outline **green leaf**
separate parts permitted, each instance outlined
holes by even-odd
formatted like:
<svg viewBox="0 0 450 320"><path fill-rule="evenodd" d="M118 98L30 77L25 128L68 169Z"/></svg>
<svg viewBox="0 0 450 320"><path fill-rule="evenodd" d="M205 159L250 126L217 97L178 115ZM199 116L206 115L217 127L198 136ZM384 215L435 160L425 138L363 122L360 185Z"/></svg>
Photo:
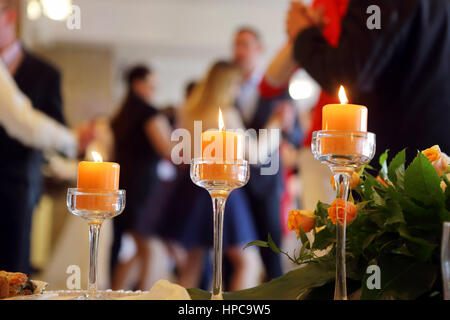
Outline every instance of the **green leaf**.
<svg viewBox="0 0 450 320"><path fill-rule="evenodd" d="M364 199L368 200L372 200L373 198L373 186L376 185L377 182L376 182L375 178L368 174L365 175L365 180L363 186L363 193Z"/></svg>
<svg viewBox="0 0 450 320"><path fill-rule="evenodd" d="M377 265L379 266L381 273L381 289L369 289L367 285L367 280L373 274L366 274L362 282L362 290L361 299L370 300L381 299L385 299L389 300L394 299L406 300L415 299L431 289L438 275L438 267L434 265L417 261L413 258L400 255L391 255L381 257L378 261Z"/></svg>
<svg viewBox="0 0 450 320"><path fill-rule="evenodd" d="M421 202L426 205L432 205L435 207L444 207L444 195L440 186L440 179L431 163L422 153L418 153L418 155L406 170L405 175L405 191L410 197Z"/></svg>
<svg viewBox="0 0 450 320"><path fill-rule="evenodd" d="M269 232L268 237L268 245L272 251L276 253L280 253L281 252L280 250L276 245L273 240Z"/></svg>
<svg viewBox="0 0 450 320"><path fill-rule="evenodd" d="M315 263L310 263L292 271L287 273L280 277L253 288L231 292L225 292L223 296L225 300L295 300L304 297L304 291L312 288L319 287L333 280L335 276L335 261L332 256ZM187 289L193 300L207 300L211 298L211 293L200 289Z"/></svg>
<svg viewBox="0 0 450 320"><path fill-rule="evenodd" d="M368 204L372 202L371 200L367 201L364 201L356 203L357 210L360 211L364 209Z"/></svg>
<svg viewBox="0 0 450 320"><path fill-rule="evenodd" d="M404 170L406 158L406 153L404 148L403 150L396 154L396 155L390 163L388 167L388 176L391 182L392 182L397 185L397 175L396 170L402 167L403 167L403 171Z"/></svg>
<svg viewBox="0 0 450 320"><path fill-rule="evenodd" d="M320 201L317 202L315 213L314 211L315 216L322 218L326 218L328 215L328 211L327 211L330 206L330 205L327 204Z"/></svg>
<svg viewBox="0 0 450 320"><path fill-rule="evenodd" d="M385 200L379 193L374 190L373 191L373 196L372 196L374 204L381 207L385 205Z"/></svg>
<svg viewBox="0 0 450 320"><path fill-rule="evenodd" d="M315 250L323 250L327 248L331 243L335 242L335 228L330 228L328 227L315 234L314 241L312 245L312 249Z"/></svg>
<svg viewBox="0 0 450 320"><path fill-rule="evenodd" d="M391 200L386 203L386 208L388 211L388 216L385 223L387 225L397 223L405 223L405 219L404 219L402 211L402 206L401 208L400 204L396 201Z"/></svg>
<svg viewBox="0 0 450 320"><path fill-rule="evenodd" d="M404 182L405 170L405 166L403 165L399 167L395 170L396 182L396 184L399 189L404 189Z"/></svg>
<svg viewBox="0 0 450 320"><path fill-rule="evenodd" d="M256 241L252 241L248 243L248 244L244 246L243 250L244 250L249 247L254 246L265 247L269 247L269 246L268 242L259 240L254 240Z"/></svg>
<svg viewBox="0 0 450 320"><path fill-rule="evenodd" d="M380 176L384 179L388 179L388 169L387 164L388 154L389 150L386 150L379 158L379 163L381 167L380 174Z"/></svg>
<svg viewBox="0 0 450 320"><path fill-rule="evenodd" d="M363 242L362 247L363 249L367 248L370 244L378 235L379 234L374 233L372 234L370 234Z"/></svg>
<svg viewBox="0 0 450 320"><path fill-rule="evenodd" d="M302 244L303 247L309 249L310 249L310 244L308 238L306 234L302 228L301 226L299 230L300 232L300 237Z"/></svg>
<svg viewBox="0 0 450 320"><path fill-rule="evenodd" d="M412 242L408 245L409 251L415 254L416 257L421 261L428 261L430 258L437 245L426 240L422 238L412 236L407 229L405 225L399 227L399 235L404 238Z"/></svg>

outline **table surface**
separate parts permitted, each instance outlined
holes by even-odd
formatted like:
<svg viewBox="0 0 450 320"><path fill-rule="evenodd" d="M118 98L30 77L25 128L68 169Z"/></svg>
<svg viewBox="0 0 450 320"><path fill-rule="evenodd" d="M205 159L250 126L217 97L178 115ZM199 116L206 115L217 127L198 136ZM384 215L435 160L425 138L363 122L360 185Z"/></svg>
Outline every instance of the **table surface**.
<svg viewBox="0 0 450 320"><path fill-rule="evenodd" d="M21 296L5 299L6 300L70 300L75 298L81 296L88 291L82 290L60 290L58 291L46 291L41 294L37 294L25 296ZM141 299L148 295L150 291L127 291L121 290L117 291L109 290L100 290L99 293L111 299L126 300Z"/></svg>

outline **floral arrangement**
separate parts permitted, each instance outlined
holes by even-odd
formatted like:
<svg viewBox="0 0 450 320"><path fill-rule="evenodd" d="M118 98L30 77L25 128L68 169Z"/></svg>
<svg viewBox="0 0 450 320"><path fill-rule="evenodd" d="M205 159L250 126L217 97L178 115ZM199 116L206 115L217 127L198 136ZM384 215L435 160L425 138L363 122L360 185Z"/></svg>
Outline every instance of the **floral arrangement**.
<svg viewBox="0 0 450 320"><path fill-rule="evenodd" d="M440 271L440 249L443 221L450 221L450 184L446 174L448 170L448 158L436 145L419 153L410 165L406 167L405 150L401 151L389 163L387 150L379 159L381 170L375 175L369 173L375 171L372 167L368 166L353 174L350 184L351 193L346 208L344 199L335 199L331 205L319 202L314 212L306 210L291 210L288 219L288 228L296 233L301 240L302 246L291 255L278 249L269 236L268 242L256 241L248 244L269 247L274 251L287 255L292 262L300 265L311 264L322 264L322 269L328 271L334 268L335 259L336 223L343 223L346 214L347 224L347 276L357 282L361 299L415 299L429 292L438 296L441 290ZM371 265L377 265L381 272L381 289L369 289L366 284L369 275L366 268ZM334 179L330 182L334 187Z"/></svg>
<svg viewBox="0 0 450 320"><path fill-rule="evenodd" d="M306 210L291 210L287 223L289 229L297 233L302 245L291 254L279 250L268 234L268 241L257 240L247 244L270 248L277 253L283 254L300 267L278 278L254 288L224 294L224 299L332 299L335 274L335 261L336 223L342 223L346 213L347 225L346 251L348 290L350 296L362 299L415 299L425 297L442 297L442 287L440 263L440 250L443 221L450 221L450 183L446 175L449 171L448 166L448 157L440 151L437 145L419 153L411 163L407 166L405 149L388 162L388 151L381 155L379 161L381 168L378 172L371 166L366 166L353 175L350 184L351 192L346 207L344 200L337 199L331 204L319 202L314 212ZM367 271L370 265L378 266L381 273L381 285L379 289L369 289L366 284L370 275ZM193 298L207 298L207 294L197 289L188 289Z"/></svg>

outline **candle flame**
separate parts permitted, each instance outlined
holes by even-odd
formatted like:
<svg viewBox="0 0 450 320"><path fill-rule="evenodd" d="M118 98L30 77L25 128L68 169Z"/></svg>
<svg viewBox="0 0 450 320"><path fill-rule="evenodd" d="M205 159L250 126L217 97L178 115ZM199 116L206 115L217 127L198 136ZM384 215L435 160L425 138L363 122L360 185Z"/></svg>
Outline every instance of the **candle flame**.
<svg viewBox="0 0 450 320"><path fill-rule="evenodd" d="M220 107L219 108L219 121L218 119L219 125L219 130L222 131L223 131L224 127L225 127L224 124L222 113Z"/></svg>
<svg viewBox="0 0 450 320"><path fill-rule="evenodd" d="M94 160L94 162L101 162L103 161L102 157L98 152L94 151L91 152L92 157Z"/></svg>
<svg viewBox="0 0 450 320"><path fill-rule="evenodd" d="M341 85L339 89L339 93L338 93L341 105L342 104L347 104L348 102L347 96L346 93L345 88Z"/></svg>

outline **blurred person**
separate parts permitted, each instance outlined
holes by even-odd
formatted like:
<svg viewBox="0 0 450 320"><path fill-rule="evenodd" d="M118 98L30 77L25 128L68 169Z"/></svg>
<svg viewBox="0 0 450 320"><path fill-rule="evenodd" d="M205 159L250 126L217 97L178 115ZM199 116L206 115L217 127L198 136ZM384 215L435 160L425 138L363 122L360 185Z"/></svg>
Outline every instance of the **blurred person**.
<svg viewBox="0 0 450 320"><path fill-rule="evenodd" d="M172 105L166 105L161 109L161 113L166 117L169 123L171 128L173 128L175 124L176 119L176 115L177 111L176 107Z"/></svg>
<svg viewBox="0 0 450 320"><path fill-rule="evenodd" d="M329 184L330 178L330 171L328 167L322 164L313 157L311 149L312 132L322 129L322 107L327 104L340 103L335 93L330 94L323 90L320 93L318 101L313 109L311 125L298 156L298 161L300 165L300 176L301 184L306 187L301 188L301 205L303 209L314 210L318 201L329 203L334 199L335 193ZM315 0L312 4L315 13L313 18L320 27L324 38L331 47L337 47L341 30L341 21L347 10L348 0ZM265 73L264 78L268 87L273 91L282 91L288 88L290 78L299 66L292 56L292 42L289 41L278 53L272 60Z"/></svg>
<svg viewBox="0 0 450 320"><path fill-rule="evenodd" d="M33 108L31 102L19 89L11 76L0 59L0 125L10 137L16 139L26 146L47 151L56 151L60 152L66 156L72 158L76 156L78 147L77 135L66 127L62 125L39 110Z"/></svg>
<svg viewBox="0 0 450 320"><path fill-rule="evenodd" d="M150 248L148 239L135 231L146 215L151 213L146 210L147 201L153 191L157 177L157 165L160 158L170 158L171 149L170 144L171 129L168 120L154 107L153 102L155 91L155 74L147 67L140 64L131 68L127 74L127 80L128 92L124 102L119 112L112 122L115 144L115 159L121 166L121 187L127 191L127 205L123 213L114 219L114 238L111 259L111 267L113 271L112 288L117 289L122 288L126 277L133 264L137 262L139 266L139 271L137 288L144 290L149 276L149 266ZM118 257L121 245L122 237L125 232L130 232L136 246L136 254L127 261L119 261Z"/></svg>
<svg viewBox="0 0 450 320"><path fill-rule="evenodd" d="M179 283L186 287L197 287L204 264L204 257L213 244L213 216L210 197L207 191L194 185L189 177L189 164L181 168L179 183L173 191L173 198L165 212L170 212L165 222L161 224L163 228L162 234L168 239L175 241L185 248L188 252L184 266L179 273ZM202 121L202 130L217 128L218 106L222 110L224 122L227 129L245 129L239 113L234 106L235 99L239 91L241 76L240 70L228 62L220 61L212 66L203 80L197 84L179 114L178 127L187 129L194 138L194 121ZM256 285L260 279L256 268L258 259L256 248L241 250L245 244L257 238L251 212L246 196L242 189L237 189L232 192L227 200L224 221L224 236L223 240L224 254L229 260L232 266L232 272L228 286L228 290L238 290ZM267 127L278 127L280 122L278 114L267 122Z"/></svg>
<svg viewBox="0 0 450 320"><path fill-rule="evenodd" d="M186 84L184 92L186 94L184 95L185 101L186 101L190 96L198 81L192 80Z"/></svg>
<svg viewBox="0 0 450 320"><path fill-rule="evenodd" d="M296 2L292 4L287 17L286 28L291 43L293 59L300 65L330 94L335 94L340 84L346 87L349 101L368 106L369 113L368 130L376 134L377 148L375 159L388 148L393 155L408 146L407 158L411 159L417 151L438 143L443 150L450 149L450 128L447 123L450 116L450 18L450 2L446 0L412 0L408 1L396 0L351 0L341 24L342 32L336 47L326 41L322 32L318 10ZM369 16L367 10L372 4L379 7L380 28L369 29Z"/></svg>
<svg viewBox="0 0 450 320"><path fill-rule="evenodd" d="M32 212L39 200L42 192L42 181L41 166L43 162L43 156L41 151L24 145L20 141L9 136L5 128L0 128L0 148L6 156L0 158L0 198L3 208L1 215L2 221L8 226L7 231L1 234L6 238L1 243L6 246L2 258L1 268L14 271L30 272L29 256L30 252L30 236ZM34 55L24 48L16 36L16 24L18 20L18 0L0 0L0 57L19 88L30 100L34 108L41 111L58 122L64 125L60 84L60 75L57 69Z"/></svg>
<svg viewBox="0 0 450 320"><path fill-rule="evenodd" d="M236 106L241 115L246 128L261 129L272 115L279 109L280 105L284 106L282 117L283 138L296 147L300 146L303 136L294 108L290 102L290 98L287 90L274 92L268 89L263 77L264 71L259 65L261 56L263 52L263 46L260 34L254 29L250 27L242 27L235 33L233 48L233 62L241 71L243 75L243 82L236 100ZM269 233L276 245L280 247L282 238L281 215L281 200L283 189L283 176L280 169L275 175L260 175L261 166L251 165L250 170L251 179L243 189L248 197L259 239L266 240ZM269 250L261 250L261 254L265 267L267 280L283 275L280 256Z"/></svg>

